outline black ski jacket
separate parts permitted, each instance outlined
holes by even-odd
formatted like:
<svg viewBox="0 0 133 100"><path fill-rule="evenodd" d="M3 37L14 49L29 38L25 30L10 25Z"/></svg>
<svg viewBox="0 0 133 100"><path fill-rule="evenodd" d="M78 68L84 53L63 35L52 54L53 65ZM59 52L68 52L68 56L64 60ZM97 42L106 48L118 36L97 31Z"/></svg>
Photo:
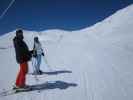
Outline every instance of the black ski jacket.
<svg viewBox="0 0 133 100"><path fill-rule="evenodd" d="M16 36L13 40L14 48L15 48L16 58L17 63L23 63L29 61L31 58L31 53L28 48L28 47L25 42L21 39L20 39L17 37Z"/></svg>

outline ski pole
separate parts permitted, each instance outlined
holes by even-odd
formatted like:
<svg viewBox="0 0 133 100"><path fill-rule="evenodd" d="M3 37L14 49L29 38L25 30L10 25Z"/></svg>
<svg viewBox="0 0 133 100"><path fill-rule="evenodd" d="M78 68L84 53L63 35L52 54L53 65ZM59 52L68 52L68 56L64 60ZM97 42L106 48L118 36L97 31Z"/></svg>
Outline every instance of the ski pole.
<svg viewBox="0 0 133 100"><path fill-rule="evenodd" d="M47 60L44 54L43 59L44 57L44 62L45 62L47 67L48 67L50 71L54 71L53 70L50 65L49 65Z"/></svg>

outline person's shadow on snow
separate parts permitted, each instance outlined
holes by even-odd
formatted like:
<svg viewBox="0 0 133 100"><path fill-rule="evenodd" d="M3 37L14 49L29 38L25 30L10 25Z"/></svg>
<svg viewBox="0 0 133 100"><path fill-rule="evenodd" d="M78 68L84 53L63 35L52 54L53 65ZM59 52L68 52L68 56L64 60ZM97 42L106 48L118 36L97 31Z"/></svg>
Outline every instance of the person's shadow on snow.
<svg viewBox="0 0 133 100"><path fill-rule="evenodd" d="M72 73L72 71L66 70L53 70L55 71L43 72L42 71L41 75L45 75L43 74L50 75L55 75L68 73ZM27 73L30 75L35 75L37 74L31 73ZM40 74L39 73L39 75L40 75Z"/></svg>
<svg viewBox="0 0 133 100"><path fill-rule="evenodd" d="M33 85L29 86L31 87L31 90L28 91L33 91L37 90L41 91L51 89L66 89L70 87L75 87L78 85L75 83L69 83L61 81L51 81L41 84Z"/></svg>
<svg viewBox="0 0 133 100"><path fill-rule="evenodd" d="M57 71L45 72L41 73L43 74L52 75L56 75L66 73L72 73L72 71L66 70L59 70L61 71Z"/></svg>

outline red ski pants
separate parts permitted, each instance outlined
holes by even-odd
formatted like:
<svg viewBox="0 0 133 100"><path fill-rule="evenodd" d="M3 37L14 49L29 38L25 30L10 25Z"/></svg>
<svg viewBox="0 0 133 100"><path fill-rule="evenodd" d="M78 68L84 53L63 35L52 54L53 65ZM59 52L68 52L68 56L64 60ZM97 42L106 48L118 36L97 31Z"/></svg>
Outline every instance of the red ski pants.
<svg viewBox="0 0 133 100"><path fill-rule="evenodd" d="M16 86L21 87L25 86L26 79L26 75L28 71L28 63L26 62L22 63L20 65L20 70L17 77L16 82Z"/></svg>

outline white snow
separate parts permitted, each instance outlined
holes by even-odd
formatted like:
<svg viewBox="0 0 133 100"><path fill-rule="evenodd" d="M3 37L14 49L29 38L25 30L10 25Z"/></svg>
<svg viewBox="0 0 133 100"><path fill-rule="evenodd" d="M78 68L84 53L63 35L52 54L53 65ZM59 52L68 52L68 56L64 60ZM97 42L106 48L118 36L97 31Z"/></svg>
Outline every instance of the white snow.
<svg viewBox="0 0 133 100"><path fill-rule="evenodd" d="M77 84L77 86L71 86L65 89L57 89L59 88L51 89L44 89L39 93L35 91L20 93L4 97L0 97L0 100L132 100L133 96L133 46L133 4L117 12L111 16L100 22L91 27L77 31L68 32L61 30L54 30L44 31L40 32L24 31L25 40L31 50L33 46L33 40L34 36L38 36L42 44L46 54L46 58L48 63L52 70L44 64L43 60L42 62L41 69L47 72L52 71L61 71L65 70L72 71L72 73L65 73L54 75L47 75L45 74L41 76L37 76L39 81L34 80L36 79L31 75L27 75L27 84L33 85L42 84L46 82L52 82L59 81L69 83ZM3 88L7 89L11 88L15 81L16 76L20 66L16 63L15 54L13 46L12 40L15 35L15 31L14 31L0 37L0 62L1 60L0 67L1 67L0 74L0 92ZM29 64L29 73L33 72L32 66L30 61Z"/></svg>

